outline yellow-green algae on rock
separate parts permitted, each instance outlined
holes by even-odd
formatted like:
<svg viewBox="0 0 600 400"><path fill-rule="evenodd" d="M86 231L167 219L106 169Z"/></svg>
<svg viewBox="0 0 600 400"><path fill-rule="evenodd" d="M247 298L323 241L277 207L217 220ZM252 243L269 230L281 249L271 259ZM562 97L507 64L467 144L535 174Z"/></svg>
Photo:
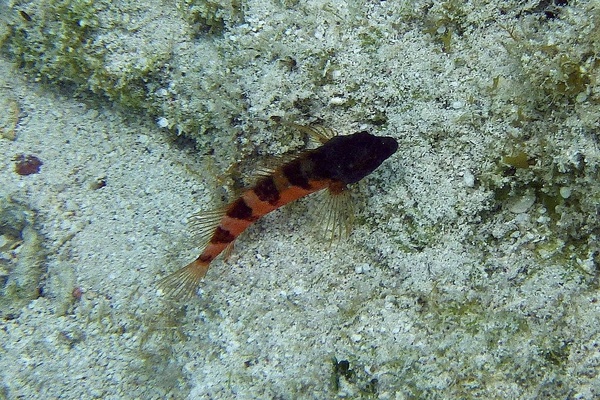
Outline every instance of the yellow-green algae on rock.
<svg viewBox="0 0 600 400"><path fill-rule="evenodd" d="M21 204L14 202L10 199L2 198L0 202L0 318L14 318L21 308L26 305L32 300L40 296L43 275L45 271L45 254L42 244L42 239L37 230L34 211Z"/></svg>

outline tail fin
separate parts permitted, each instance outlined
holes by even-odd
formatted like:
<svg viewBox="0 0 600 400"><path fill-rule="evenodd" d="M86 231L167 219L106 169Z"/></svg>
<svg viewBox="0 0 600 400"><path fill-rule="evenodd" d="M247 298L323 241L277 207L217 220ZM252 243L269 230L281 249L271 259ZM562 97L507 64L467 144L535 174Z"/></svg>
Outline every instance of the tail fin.
<svg viewBox="0 0 600 400"><path fill-rule="evenodd" d="M202 261L198 258L186 266L167 276L160 281L158 285L159 289L167 296L172 298L185 299L192 297L197 291L200 281L205 275L209 267L209 263Z"/></svg>

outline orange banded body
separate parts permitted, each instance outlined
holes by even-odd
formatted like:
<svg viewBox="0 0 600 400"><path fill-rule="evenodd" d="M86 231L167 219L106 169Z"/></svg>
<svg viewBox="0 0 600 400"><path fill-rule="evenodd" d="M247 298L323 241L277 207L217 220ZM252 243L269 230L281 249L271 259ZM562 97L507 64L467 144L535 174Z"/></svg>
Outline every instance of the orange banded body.
<svg viewBox="0 0 600 400"><path fill-rule="evenodd" d="M363 131L346 136L335 136L316 149L304 151L296 158L278 167L269 174L261 177L254 185L246 190L234 201L218 212L211 213L212 219L199 214L200 228L208 239L202 253L191 263L163 280L162 285L171 294L183 293L190 294L195 291L200 280L204 277L212 260L232 245L237 237L259 218L293 201L312 193L326 189L334 196L342 193L348 185L356 182L372 172L397 150L398 145L395 139L388 137L378 137ZM310 128L300 127L310 131Z"/></svg>

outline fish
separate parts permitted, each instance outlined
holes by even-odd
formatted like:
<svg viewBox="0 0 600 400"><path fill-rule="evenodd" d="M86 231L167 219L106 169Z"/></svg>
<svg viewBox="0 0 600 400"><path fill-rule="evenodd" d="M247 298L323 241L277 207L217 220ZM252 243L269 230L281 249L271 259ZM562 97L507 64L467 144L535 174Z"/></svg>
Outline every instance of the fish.
<svg viewBox="0 0 600 400"><path fill-rule="evenodd" d="M163 293L173 297L188 297L197 292L200 282L205 276L213 260L222 253L229 254L237 237L256 221L271 212L289 203L313 193L326 190L333 200L332 204L344 204L336 199L347 199L348 185L354 184L370 174L398 150L398 142L392 137L374 135L366 131L361 131L348 135L339 135L332 129L319 126L313 127L286 123L315 138L322 145L316 148L302 151L295 157L274 168L261 173L253 185L242 191L236 199L227 205L216 210L197 213L191 217L192 228L202 245L203 250L195 260L159 281L159 287ZM338 213L334 209L333 218L337 218Z"/></svg>

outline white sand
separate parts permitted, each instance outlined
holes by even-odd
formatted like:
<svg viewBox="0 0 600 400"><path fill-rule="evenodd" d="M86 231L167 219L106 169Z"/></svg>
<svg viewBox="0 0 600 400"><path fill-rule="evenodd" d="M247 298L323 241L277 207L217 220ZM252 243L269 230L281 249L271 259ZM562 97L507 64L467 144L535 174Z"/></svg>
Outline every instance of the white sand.
<svg viewBox="0 0 600 400"><path fill-rule="evenodd" d="M595 398L600 395L600 305L597 299L597 272L582 260L582 271L539 254L536 242L553 242L537 222L544 215L542 204L514 204L493 207L494 195L479 184L481 170L490 170L489 148L505 136L510 122L480 120L468 97L493 80L481 71L493 70L498 44L482 50L472 70L470 55L461 53L466 64L457 67L444 55L416 43L408 51L400 41L390 41L382 61L394 50L402 54L393 61L394 74L405 65L406 92L390 98L422 90L427 94L401 104L376 106L388 114L388 129L374 132L397 137L401 145L399 152L357 188L357 220L351 240L330 248L322 242L318 229L306 221L315 202L310 199L267 216L242 237L228 262L214 262L197 297L184 304L174 304L158 295L155 284L159 277L186 264L199 253L186 230L186 217L199 209L215 207L219 193L216 162L178 143L153 121L86 104L28 81L7 61L0 58L0 94L9 106L1 110L4 129L14 121L16 140L0 139L0 198L9 198L32 209L46 252L43 294L10 318L0 319L0 398L139 399L188 398L358 398L374 392L374 398ZM34 154L44 162L39 174L20 176L14 172L14 155ZM332 100L334 111L324 111L327 120L339 116L342 126L360 125L335 107L340 100ZM271 146L278 152L288 144L270 142L255 131L251 137L263 151ZM353 374L343 377L333 371L333 358L349 361ZM357 72L356 82L378 81L384 70ZM392 88L367 88L356 101L368 103L372 94ZM341 61L343 73L351 76L352 52ZM13 103L19 107L18 119L7 116ZM434 97L436 90L449 103L446 109ZM84 291L80 301L71 296L75 287ZM317 95L335 98L335 88ZM481 44L500 34L489 31ZM462 118L475 118L469 125Z"/></svg>

